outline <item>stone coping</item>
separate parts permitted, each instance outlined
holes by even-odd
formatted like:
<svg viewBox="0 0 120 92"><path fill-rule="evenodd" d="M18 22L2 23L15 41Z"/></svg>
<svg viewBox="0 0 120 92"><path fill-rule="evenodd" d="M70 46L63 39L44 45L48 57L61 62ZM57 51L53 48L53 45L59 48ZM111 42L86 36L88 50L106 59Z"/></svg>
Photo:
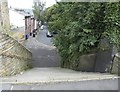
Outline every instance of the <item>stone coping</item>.
<svg viewBox="0 0 120 92"><path fill-rule="evenodd" d="M118 79L119 81L120 78L118 77L109 77L105 78L96 78L82 79L78 79L74 80L76 79L72 80L66 80L68 79L62 80L51 80L47 81L49 80L43 81L36 81L22 82L11 81L7 82L0 82L0 84L18 84L16 85L23 84L46 84L55 83L59 83L72 82L77 82L86 81L90 81L103 80L113 80Z"/></svg>
<svg viewBox="0 0 120 92"><path fill-rule="evenodd" d="M20 45L24 47L27 51L31 53L32 52L28 49L22 44L14 38L11 36L5 33L0 31L1 34L8 36L11 38Z"/></svg>

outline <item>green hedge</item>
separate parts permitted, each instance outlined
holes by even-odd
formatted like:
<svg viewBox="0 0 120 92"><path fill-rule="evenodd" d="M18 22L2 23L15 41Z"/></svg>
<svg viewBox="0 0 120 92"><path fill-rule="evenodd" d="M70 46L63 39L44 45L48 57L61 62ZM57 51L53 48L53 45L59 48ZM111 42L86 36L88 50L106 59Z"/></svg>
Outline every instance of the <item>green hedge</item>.
<svg viewBox="0 0 120 92"><path fill-rule="evenodd" d="M120 50L120 18L119 13L120 11L119 6L120 8L120 4L119 2L113 3L108 3L110 2L104 3L99 3L77 2L71 2L67 3L63 2L60 2L49 8L46 11L48 15L45 16L49 16L48 24L50 32L55 30L58 31L59 35L58 33L55 37L54 35L54 43L58 50L62 58L61 65L62 67L66 67L66 66L70 68L75 67L77 67L79 61L79 57L82 55L95 52L97 47L98 47L98 44L101 37L106 37L110 40L111 44L113 44L117 46L118 50Z"/></svg>

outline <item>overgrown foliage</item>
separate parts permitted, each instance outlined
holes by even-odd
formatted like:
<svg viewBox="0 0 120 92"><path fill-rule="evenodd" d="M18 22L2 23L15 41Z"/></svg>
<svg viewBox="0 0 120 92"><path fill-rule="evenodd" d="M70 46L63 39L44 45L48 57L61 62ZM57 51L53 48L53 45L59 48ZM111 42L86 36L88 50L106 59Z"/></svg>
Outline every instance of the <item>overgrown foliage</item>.
<svg viewBox="0 0 120 92"><path fill-rule="evenodd" d="M62 67L65 67L66 62L70 68L71 67L72 68L77 66L77 63L79 60L80 55L94 52L96 47L98 46L99 41L101 37L107 37L110 41L111 43L116 45L118 48L119 51L120 49L120 14L119 16L120 10L120 4L119 2L115 3L88 3L82 2L78 3L72 2L67 3L63 2L60 2L47 9L46 14L49 27L49 30L52 31L57 31L58 33L59 34L54 37L54 43L58 49L59 52L62 58L62 64L61 62Z"/></svg>

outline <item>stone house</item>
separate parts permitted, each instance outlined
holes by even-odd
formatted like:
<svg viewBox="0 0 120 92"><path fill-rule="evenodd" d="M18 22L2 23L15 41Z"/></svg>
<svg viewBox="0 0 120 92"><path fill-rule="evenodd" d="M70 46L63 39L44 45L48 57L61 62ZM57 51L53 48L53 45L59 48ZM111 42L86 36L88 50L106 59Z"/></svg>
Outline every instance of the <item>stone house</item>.
<svg viewBox="0 0 120 92"><path fill-rule="evenodd" d="M31 32L31 25L32 27L31 22L31 16L25 16L25 39L29 39L28 38Z"/></svg>
<svg viewBox="0 0 120 92"><path fill-rule="evenodd" d="M8 16L9 11L7 5L8 7L8 4L6 0L0 0L0 25L4 30L5 31L9 30L10 29L9 20L8 22L9 18L9 14Z"/></svg>
<svg viewBox="0 0 120 92"><path fill-rule="evenodd" d="M25 37L25 39L28 39L30 35L32 35L33 30L36 29L35 25L36 27L36 22L38 22L34 19L33 15L32 15L28 12L27 12L23 9L16 9L10 8L9 10L9 14L10 18L9 16L10 19L11 31L18 32L22 33Z"/></svg>
<svg viewBox="0 0 120 92"><path fill-rule="evenodd" d="M35 28L35 22L36 22L34 17L31 17L31 27L30 36L32 36L33 31Z"/></svg>
<svg viewBox="0 0 120 92"><path fill-rule="evenodd" d="M34 30L38 29L38 21L32 16L26 16L25 19L25 35L26 37L24 38L28 39L30 35L31 37L32 35Z"/></svg>

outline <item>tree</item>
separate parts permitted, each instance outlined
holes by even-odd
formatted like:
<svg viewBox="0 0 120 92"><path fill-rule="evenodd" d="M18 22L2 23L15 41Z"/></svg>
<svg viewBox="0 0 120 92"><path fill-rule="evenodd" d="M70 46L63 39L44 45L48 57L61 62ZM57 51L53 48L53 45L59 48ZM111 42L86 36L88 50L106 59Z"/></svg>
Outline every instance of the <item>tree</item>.
<svg viewBox="0 0 120 92"><path fill-rule="evenodd" d="M63 68L67 63L69 68L73 68L77 67L80 55L86 54L95 51L99 44L100 38L102 37L106 37L110 40L111 44L115 44L120 52L120 18L119 14L120 10L119 8L120 6L119 2L117 3L108 3L110 2L105 3L97 2L96 3L90 2L92 3L84 2L59 2L59 5L58 3L51 7L47 9L47 15L49 15L48 26L49 24L49 30L53 31L56 30L59 32L58 35L54 36L54 43L56 46L62 58L61 65Z"/></svg>
<svg viewBox="0 0 120 92"><path fill-rule="evenodd" d="M44 14L45 2L39 2L41 1L37 2L34 2L33 10L34 16L37 20L42 22L43 24L44 19L43 15L44 17Z"/></svg>

